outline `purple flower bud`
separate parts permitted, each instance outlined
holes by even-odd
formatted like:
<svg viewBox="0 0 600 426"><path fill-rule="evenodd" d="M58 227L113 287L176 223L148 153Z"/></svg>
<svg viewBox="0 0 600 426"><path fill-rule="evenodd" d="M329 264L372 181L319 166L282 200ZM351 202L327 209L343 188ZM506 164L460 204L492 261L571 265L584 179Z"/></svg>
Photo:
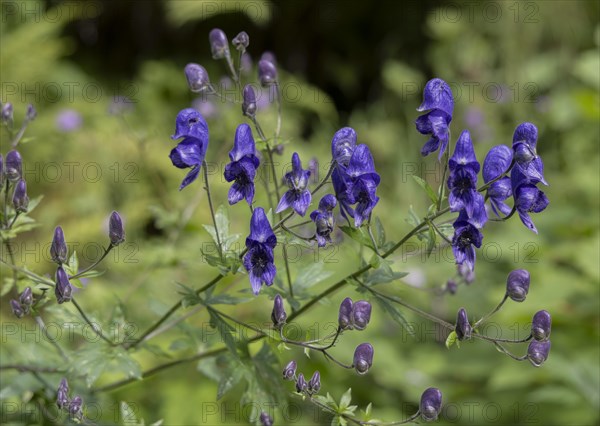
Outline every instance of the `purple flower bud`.
<svg viewBox="0 0 600 426"><path fill-rule="evenodd" d="M222 59L230 56L227 36L225 34L221 29L216 28L211 30L209 34L209 40L213 59Z"/></svg>
<svg viewBox="0 0 600 426"><path fill-rule="evenodd" d="M19 301L20 301L20 304L28 309L33 303L33 296L32 292L31 287L26 287L22 293L21 293Z"/></svg>
<svg viewBox="0 0 600 426"><path fill-rule="evenodd" d="M83 401L81 397L79 396L75 396L69 403L68 410L72 417L81 418L82 416L82 407Z"/></svg>
<svg viewBox="0 0 600 426"><path fill-rule="evenodd" d="M279 329L285 324L287 316L284 306L282 297L278 293L274 299L274 304L271 316L274 326Z"/></svg>
<svg viewBox="0 0 600 426"><path fill-rule="evenodd" d="M253 88L249 83L244 87L243 92L242 113L248 117L252 117L255 115L257 107L256 102L256 97L255 92Z"/></svg>
<svg viewBox="0 0 600 426"><path fill-rule="evenodd" d="M271 416L265 412L261 412L260 417L260 421L262 425L263 426L273 426L273 420Z"/></svg>
<svg viewBox="0 0 600 426"><path fill-rule="evenodd" d="M297 378L296 385L296 390L299 394L300 393L304 391L307 390L308 386L308 385L302 373L300 373Z"/></svg>
<svg viewBox="0 0 600 426"><path fill-rule="evenodd" d="M457 284L455 280L451 279L449 279L446 283L446 291L453 295L456 294L457 290Z"/></svg>
<svg viewBox="0 0 600 426"><path fill-rule="evenodd" d="M57 399L56 401L57 405L60 409L65 408L69 405L69 400L68 396L69 388L67 380L64 377L60 382L57 392Z"/></svg>
<svg viewBox="0 0 600 426"><path fill-rule="evenodd" d="M339 309L338 322L341 330L351 329L352 327L351 320L353 303L351 298L347 297L342 302Z"/></svg>
<svg viewBox="0 0 600 426"><path fill-rule="evenodd" d="M320 375L319 371L315 371L313 375L308 383L308 391L313 394L319 392L321 386L320 379Z"/></svg>
<svg viewBox="0 0 600 426"><path fill-rule="evenodd" d="M273 63L265 59L261 59L258 64L258 77L261 84L264 87L274 84L277 80L277 69Z"/></svg>
<svg viewBox="0 0 600 426"><path fill-rule="evenodd" d="M364 330L369 322L371 314L371 304L365 300L361 300L354 303L352 307L352 311L351 320L353 327L358 330Z"/></svg>
<svg viewBox="0 0 600 426"><path fill-rule="evenodd" d="M195 93L198 93L203 91L210 87L210 83L209 76L205 68L195 63L190 63L186 65L184 70L190 90Z"/></svg>
<svg viewBox="0 0 600 426"><path fill-rule="evenodd" d="M27 188L25 180L21 179L17 182L14 192L12 200L15 211L22 213L27 212L28 205L29 203L29 199L27 195Z"/></svg>
<svg viewBox="0 0 600 426"><path fill-rule="evenodd" d="M31 104L30 103L27 107L25 120L28 121L32 121L36 118L37 114L37 112L33 105Z"/></svg>
<svg viewBox="0 0 600 426"><path fill-rule="evenodd" d="M465 340L470 338L472 329L468 319L467 314L464 308L460 308L457 315L457 319L455 329L456 334L459 341Z"/></svg>
<svg viewBox="0 0 600 426"><path fill-rule="evenodd" d="M440 390L432 387L427 389L423 392L421 397L419 409L422 419L426 421L433 421L437 419L440 413L442 404L442 394Z"/></svg>
<svg viewBox="0 0 600 426"><path fill-rule="evenodd" d="M507 282L506 293L513 301L520 302L524 301L528 293L530 282L530 275L528 271L523 269L518 269L510 272L507 278Z"/></svg>
<svg viewBox="0 0 600 426"><path fill-rule="evenodd" d="M125 239L125 233L121 217L116 211L113 211L110 217L109 222L109 236L112 246L116 246L122 243Z"/></svg>
<svg viewBox="0 0 600 426"><path fill-rule="evenodd" d="M8 152L6 156L6 164L5 175L7 179L11 182L15 182L22 178L22 159L20 154L17 150L13 150Z"/></svg>
<svg viewBox="0 0 600 426"><path fill-rule="evenodd" d="M22 318L25 314L24 309L23 311L21 304L16 300L12 299L10 300L10 304L13 314L18 318Z"/></svg>
<svg viewBox="0 0 600 426"><path fill-rule="evenodd" d="M551 346L551 342L549 340L540 342L536 340L532 340L528 347L527 356L532 365L536 367L540 366L547 360Z"/></svg>
<svg viewBox="0 0 600 426"><path fill-rule="evenodd" d="M372 365L373 361L374 349L372 345L368 343L362 343L356 347L353 360L353 365L357 373L362 375L366 373Z"/></svg>
<svg viewBox="0 0 600 426"><path fill-rule="evenodd" d="M55 229L50 251L51 258L53 262L60 264L66 263L68 256L68 249L65 240L64 234L62 229L59 225Z"/></svg>
<svg viewBox="0 0 600 426"><path fill-rule="evenodd" d="M2 104L2 109L0 114L0 118L3 123L8 124L13 122L13 107L12 103L8 102L3 105Z"/></svg>
<svg viewBox="0 0 600 426"><path fill-rule="evenodd" d="M4 167L4 159L1 153L0 156L0 189L3 189L4 187L5 178Z"/></svg>
<svg viewBox="0 0 600 426"><path fill-rule="evenodd" d="M540 310L533 316L531 333L536 341L546 341L549 339L551 331L551 316L548 312L544 310Z"/></svg>
<svg viewBox="0 0 600 426"><path fill-rule="evenodd" d="M249 45L249 35L244 31L242 31L236 35L232 40L232 43L238 51L244 52L247 48Z"/></svg>
<svg viewBox="0 0 600 426"><path fill-rule="evenodd" d="M55 293L58 303L61 304L67 302L71 300L72 288L68 276L61 265L57 268L56 277Z"/></svg>
<svg viewBox="0 0 600 426"><path fill-rule="evenodd" d="M296 362L292 359L286 366L283 371L283 376L284 380L293 380L295 375L297 366Z"/></svg>

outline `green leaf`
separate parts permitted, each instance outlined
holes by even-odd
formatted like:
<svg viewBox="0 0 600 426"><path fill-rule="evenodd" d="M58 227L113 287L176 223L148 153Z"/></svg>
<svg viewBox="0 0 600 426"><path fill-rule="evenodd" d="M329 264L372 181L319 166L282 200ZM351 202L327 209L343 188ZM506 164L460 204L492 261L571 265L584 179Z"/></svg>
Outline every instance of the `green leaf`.
<svg viewBox="0 0 600 426"><path fill-rule="evenodd" d="M423 188L430 199L434 205L437 204L438 200L438 196L437 195L433 189L430 185L428 185L430 184L420 177L416 175L412 175L412 178Z"/></svg>
<svg viewBox="0 0 600 426"><path fill-rule="evenodd" d="M301 269L296 278L293 284L294 292L297 293L304 293L307 289L330 277L334 273L329 270L324 270L324 264L320 262L317 263L313 263L309 266Z"/></svg>
<svg viewBox="0 0 600 426"><path fill-rule="evenodd" d="M352 392L350 387L342 396L339 403L338 409L338 413L340 413L350 406L351 400L351 394Z"/></svg>
<svg viewBox="0 0 600 426"><path fill-rule="evenodd" d="M356 228L346 225L338 227L346 234L351 238L356 241L360 244L364 246L368 247L375 251L371 240L367 232L364 228Z"/></svg>
<svg viewBox="0 0 600 426"><path fill-rule="evenodd" d="M67 264L64 264L65 268L64 268L68 275L76 275L78 271L79 266L76 251L73 251L73 252L69 259Z"/></svg>
<svg viewBox="0 0 600 426"><path fill-rule="evenodd" d="M237 362L229 374L224 374L219 382L217 392L217 400L221 399L225 394L241 381L245 377L248 370L246 366L241 362Z"/></svg>
<svg viewBox="0 0 600 426"><path fill-rule="evenodd" d="M456 343L457 347L460 347L460 344L458 340L457 335L455 331L452 331L448 336L445 342L446 347L449 349L452 345Z"/></svg>
<svg viewBox="0 0 600 426"><path fill-rule="evenodd" d="M364 284L368 286L373 286L390 282L397 280L404 277L409 274L406 272L394 272L386 261L378 268L370 272L367 277L364 281Z"/></svg>
<svg viewBox="0 0 600 426"><path fill-rule="evenodd" d="M382 223L379 217L376 217L374 221L375 229L375 234L377 245L380 247L384 247L386 242L386 237L384 228Z"/></svg>

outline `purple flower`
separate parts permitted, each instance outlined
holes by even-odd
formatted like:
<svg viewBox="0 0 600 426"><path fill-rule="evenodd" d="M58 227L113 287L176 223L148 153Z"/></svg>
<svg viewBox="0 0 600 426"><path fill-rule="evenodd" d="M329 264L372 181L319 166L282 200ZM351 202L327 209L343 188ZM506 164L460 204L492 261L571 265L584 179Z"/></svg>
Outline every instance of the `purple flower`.
<svg viewBox="0 0 600 426"><path fill-rule="evenodd" d="M122 243L125 239L125 232L122 220L118 212L114 211L111 214L109 221L109 238L112 246L117 246Z"/></svg>
<svg viewBox="0 0 600 426"><path fill-rule="evenodd" d="M68 406L68 410L71 416L74 417L81 419L83 415L82 410L83 401L81 397L80 396L77 396L73 397Z"/></svg>
<svg viewBox="0 0 600 426"><path fill-rule="evenodd" d="M8 102L4 103L2 107L0 114L0 120L4 123L8 125L12 125L13 119L13 115L14 109L12 103Z"/></svg>
<svg viewBox="0 0 600 426"><path fill-rule="evenodd" d="M460 308L457 315L455 330L458 340L461 341L470 338L472 330L471 326L469 322L467 314L464 308Z"/></svg>
<svg viewBox="0 0 600 426"><path fill-rule="evenodd" d="M310 171L302 169L302 165L299 157L297 153L294 153L292 157L292 171L285 174L284 178L289 188L289 189L282 197L276 209L276 213L280 213L290 207L292 207L295 212L301 216L304 216L311 202L312 197L310 192L307 188L309 183Z"/></svg>
<svg viewBox="0 0 600 426"><path fill-rule="evenodd" d="M307 390L308 386L308 385L302 373L299 373L296 383L296 390L298 393L302 393L303 391Z"/></svg>
<svg viewBox="0 0 600 426"><path fill-rule="evenodd" d="M430 387L422 393L419 407L419 411L423 420L428 421L433 421L437 419L439 415L441 410L442 400L442 394L440 390L436 388Z"/></svg>
<svg viewBox="0 0 600 426"><path fill-rule="evenodd" d="M209 41L211 49L213 59L220 59L225 58L230 56L229 47L229 43L226 35L221 29L215 28L210 31L209 36Z"/></svg>
<svg viewBox="0 0 600 426"><path fill-rule="evenodd" d="M65 109L58 114L56 118L56 125L59 130L66 133L75 131L81 127L83 122L83 119L80 113L75 110L71 109Z"/></svg>
<svg viewBox="0 0 600 426"><path fill-rule="evenodd" d="M61 265L56 270L55 291L55 295L59 304L70 301L72 293L72 288L68 276Z"/></svg>
<svg viewBox="0 0 600 426"><path fill-rule="evenodd" d="M50 249L50 255L53 262L60 264L66 263L68 256L68 249L65 240L64 234L62 229L59 225L55 229L53 238Z"/></svg>
<svg viewBox="0 0 600 426"><path fill-rule="evenodd" d="M2 188L4 187L5 179L4 162L4 158L1 153L0 156L0 188Z"/></svg>
<svg viewBox="0 0 600 426"><path fill-rule="evenodd" d="M21 294L19 298L20 304L28 311L30 306L33 304L33 296L32 292L31 287L26 287Z"/></svg>
<svg viewBox="0 0 600 426"><path fill-rule="evenodd" d="M64 378L60 380L59 386L57 392L57 397L56 401L57 405L60 409L65 408L67 408L69 404L69 397L68 399L69 388L67 380Z"/></svg>
<svg viewBox="0 0 600 426"><path fill-rule="evenodd" d="M317 210L313 211L310 215L311 220L316 224L316 238L319 247L324 247L328 242L331 243L331 233L334 229L335 220L334 222L333 210L337 204L336 198L331 194L327 194L321 198L321 199Z"/></svg>
<svg viewBox="0 0 600 426"><path fill-rule="evenodd" d="M170 152L170 158L174 166L183 169L192 167L186 176L182 182L179 189L183 189L197 178L202 164L204 160L209 140L209 133L208 126L202 115L197 111L191 108L187 108L179 112L176 119L176 129L175 134L170 138L175 139L185 138Z"/></svg>
<svg viewBox="0 0 600 426"><path fill-rule="evenodd" d="M452 248L456 263L460 265L465 264L470 270L474 269L475 260L476 256L474 247L479 248L481 247L483 236L477 226L470 222L465 211L461 211L457 219L453 224L454 230L454 234L452 240Z"/></svg>
<svg viewBox="0 0 600 426"><path fill-rule="evenodd" d="M283 376L284 380L291 380L294 378L296 371L297 366L296 362L292 359L286 366L283 371Z"/></svg>
<svg viewBox="0 0 600 426"><path fill-rule="evenodd" d="M350 330L354 329L359 330L364 330L370 321L372 306L368 301L362 300L355 302L353 302L351 298L347 297L342 302L339 309L338 320L339 326L341 330Z"/></svg>
<svg viewBox="0 0 600 426"><path fill-rule="evenodd" d="M252 85L248 84L243 88L243 94L242 111L243 115L250 117L254 117L257 109L256 99L256 95Z"/></svg>
<svg viewBox="0 0 600 426"><path fill-rule="evenodd" d="M339 329L343 330L352 328L351 319L352 312L353 302L351 298L347 297L342 302L340 305L338 317Z"/></svg>
<svg viewBox="0 0 600 426"><path fill-rule="evenodd" d="M534 183L524 174L519 169L514 168L511 174L511 183L515 207L523 224L537 234L537 230L528 213L538 213L544 210L550 202L544 192L538 189Z"/></svg>
<svg viewBox="0 0 600 426"><path fill-rule="evenodd" d="M282 297L278 293L274 299L274 303L272 312L271 317L273 323L276 328L280 328L286 323L287 315L284 306Z"/></svg>
<svg viewBox="0 0 600 426"><path fill-rule="evenodd" d="M9 303L10 303L11 309L13 313L16 317L20 319L21 318L25 315L25 313L21 305L17 300L11 299Z"/></svg>
<svg viewBox="0 0 600 426"><path fill-rule="evenodd" d="M15 187L12 199L13 206L16 212L23 213L27 212L29 201L27 193L27 188L26 183L24 179L20 179L15 186Z"/></svg>
<svg viewBox="0 0 600 426"><path fill-rule="evenodd" d="M368 343L362 343L356 347L354 354L353 361L353 365L357 373L362 375L366 373L372 365L373 361L374 349L372 345Z"/></svg>
<svg viewBox="0 0 600 426"><path fill-rule="evenodd" d="M337 164L345 167L347 166L356 147L357 137L355 130L349 127L345 127L340 129L335 133L331 144L332 158Z"/></svg>
<svg viewBox="0 0 600 426"><path fill-rule="evenodd" d="M315 371L312 376L308 383L308 391L312 394L318 393L320 389L321 385L320 379L320 375L319 371Z"/></svg>
<svg viewBox="0 0 600 426"><path fill-rule="evenodd" d="M7 179L11 182L15 182L22 178L22 158L20 154L17 150L11 150L6 154L5 169L5 175Z"/></svg>
<svg viewBox="0 0 600 426"><path fill-rule="evenodd" d="M506 293L513 301L520 302L524 301L528 293L530 282L530 275L528 271L523 269L518 269L510 272L507 278Z"/></svg>
<svg viewBox="0 0 600 426"><path fill-rule="evenodd" d="M531 123L526 122L519 125L515 130L513 137L513 141L512 148L514 152L514 157L517 168L526 176L530 179L547 185L543 175L543 164L536 151L538 132L537 127Z"/></svg>
<svg viewBox="0 0 600 426"><path fill-rule="evenodd" d="M190 90L195 93L202 92L210 87L210 83L209 76L205 68L198 64L194 63L189 63L185 66L184 71Z"/></svg>
<svg viewBox="0 0 600 426"><path fill-rule="evenodd" d="M31 104L30 104L27 106L25 119L26 122L33 121L37 116L37 111L33 105Z"/></svg>
<svg viewBox="0 0 600 426"><path fill-rule="evenodd" d="M431 136L430 140L421 148L421 155L426 156L439 149L438 157L440 160L447 147L449 139L449 124L452 119L453 109L453 97L452 92L448 84L439 78L431 79L426 85L423 94L424 100L417 110L421 112L425 111L429 112L417 118L415 123L418 131L422 134Z"/></svg>
<svg viewBox="0 0 600 426"><path fill-rule="evenodd" d="M248 250L243 260L244 266L247 270L254 294L258 295L263 282L268 286L272 285L276 272L276 268L274 264L274 255L273 250L277 243L276 237L269 223L263 208L259 207L253 211L250 226L250 234L246 239L246 247Z"/></svg>
<svg viewBox="0 0 600 426"><path fill-rule="evenodd" d="M271 416L267 413L262 411L259 418L262 426L273 426L273 420Z"/></svg>
<svg viewBox="0 0 600 426"><path fill-rule="evenodd" d="M258 77L260 82L263 87L272 85L277 82L277 70L274 63L269 60L265 59L261 59L258 64Z"/></svg>
<svg viewBox="0 0 600 426"><path fill-rule="evenodd" d="M510 166L513 158L512 152L506 145L498 145L491 148L484 160L483 165L482 176L485 184L497 178L506 172ZM489 197L492 209L495 214L500 217L500 213L507 215L511 213L511 208L504 201L512 196L512 188L509 176L504 176L491 184L487 190L487 196Z"/></svg>
<svg viewBox="0 0 600 426"><path fill-rule="evenodd" d="M251 128L246 124L242 124L237 127L235 135L233 148L229 153L231 162L225 166L224 176L227 182L234 182L229 191L228 196L229 205L235 204L244 198L250 206L252 204L255 192L254 181L256 174L256 170L260 161L256 155L255 144L252 134Z"/></svg>
<svg viewBox="0 0 600 426"><path fill-rule="evenodd" d="M244 31L242 31L236 35L232 40L232 44L235 46L238 51L244 52L247 48L249 45L249 35Z"/></svg>
<svg viewBox="0 0 600 426"><path fill-rule="evenodd" d="M448 186L450 190L448 199L451 210L453 212L464 210L469 218L471 223L481 229L487 220L487 215L485 209L483 196L477 190L477 175L480 169L480 166L476 158L469 132L465 130L461 134L458 140L453 154L449 161L449 169Z"/></svg>
<svg viewBox="0 0 600 426"><path fill-rule="evenodd" d="M527 356L532 365L536 367L540 366L547 360L551 346L550 340L542 341L532 340L529 345L527 352Z"/></svg>
<svg viewBox="0 0 600 426"><path fill-rule="evenodd" d="M544 310L540 310L533 316L531 333L533 337L536 341L545 341L549 339L551 331L551 314Z"/></svg>

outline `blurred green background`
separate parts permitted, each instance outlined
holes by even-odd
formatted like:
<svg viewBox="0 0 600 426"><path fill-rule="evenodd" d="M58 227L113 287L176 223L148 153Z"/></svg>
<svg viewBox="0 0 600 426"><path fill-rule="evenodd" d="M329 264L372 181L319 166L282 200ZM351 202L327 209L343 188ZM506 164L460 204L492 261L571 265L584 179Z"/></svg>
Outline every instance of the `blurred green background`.
<svg viewBox="0 0 600 426"><path fill-rule="evenodd" d="M1 102L13 102L18 124L30 102L39 112L27 132L28 141L21 148L30 197L45 196L33 215L41 226L22 235L17 244L17 261L40 273L53 273L47 250L55 226L61 224L72 249L77 249L84 267L98 257L111 210L118 210L126 221L127 241L103 264L104 276L93 279L77 299L100 322L126 318L139 333L179 298L177 282L198 288L215 274L199 255L211 238L201 225L211 222L200 181L180 193L177 189L185 172L172 167L168 157L176 112L193 104L205 114L212 134L207 157L216 204L227 204L228 185L221 176L236 126L244 121L238 106L212 99L200 101L188 90L182 69L189 61L205 65L213 81L231 93L224 63L211 60L207 32L218 26L231 38L244 29L250 36L250 52L255 62L266 49L276 54L284 93L283 137L287 143L277 169L284 172L293 150L305 161L316 156L325 174L333 132L344 125L354 126L361 142L369 144L382 180L375 214L383 221L388 239L398 241L411 227L405 222L411 206L420 217L426 213L427 198L410 176L415 173L437 187L442 172L434 156L422 159L418 152L426 139L413 128L425 81L438 76L450 83L456 97L452 134L470 129L480 161L494 144L510 144L515 126L529 120L539 127L538 151L544 160L550 206L533 217L540 235L531 234L516 217L506 223L488 223L478 259L475 282L452 295L436 293L456 271L450 251L442 246L427 260L418 241L393 256L395 270L411 272L405 279L380 288L453 323L457 309L464 306L473 321L492 309L504 295L505 277L512 268L528 268L533 279L527 301L507 304L486 331L509 338L526 335L533 313L544 308L553 315L552 352L542 369L510 360L479 339L448 350L444 347L445 333L407 311L401 311L416 330L413 336L376 305L367 331L345 334L333 352L347 360L356 344L369 340L375 348L375 364L365 377L335 367L316 354L308 360L299 348L257 356L245 373L262 375L262 359L278 354L272 365L277 372L292 358L307 376L320 369L323 390L338 399L349 386L360 409L372 401L375 417L389 421L412 415L424 388L438 386L445 396L441 424L597 424L600 420L599 234L600 8L596 1L498 1L480 2L388 1L380 3L331 1L161 1L67 2L1 1L0 57ZM164 419L165 424L247 424L249 409L239 405L240 397L262 392L241 382L215 404L219 381L228 371L216 359L184 364L113 392L89 394L82 379L72 378L72 385L97 412L94 423L120 423L118 403L125 400L146 423ZM152 341L153 346L134 355L144 370L218 344L218 336L208 328L208 313L195 306L181 312L195 316ZM358 265L358 244L339 235L340 244L327 251L293 250L292 275L317 263L332 274L309 290L314 295ZM45 423L29 402L38 383L29 374L1 371L3 423ZM5 334L7 324L16 322L7 304L12 293L2 296L2 363L53 361L51 346ZM276 405L276 424L328 424L329 417L291 395L292 383L283 382L270 389L289 403ZM305 331L328 333L342 297L362 298L348 285L296 322ZM218 307L245 321L268 327L272 302L264 294L236 307ZM221 281L216 291L238 296L249 287L247 276L238 274ZM248 210L241 204L228 208L233 232L247 236ZM273 130L276 107L267 103L259 114L264 128ZM68 305L46 313L59 322L76 318ZM97 379L99 386L123 377L118 371L107 371ZM80 125L68 130L63 122L66 112L81 118ZM76 341L78 357L96 346ZM250 346L250 354L268 353L262 342ZM9 149L6 133L0 139L3 156ZM256 81L255 63L244 81ZM266 197L258 195L257 204L266 206ZM516 346L515 353L522 355L527 346ZM48 375L53 386L61 378Z"/></svg>

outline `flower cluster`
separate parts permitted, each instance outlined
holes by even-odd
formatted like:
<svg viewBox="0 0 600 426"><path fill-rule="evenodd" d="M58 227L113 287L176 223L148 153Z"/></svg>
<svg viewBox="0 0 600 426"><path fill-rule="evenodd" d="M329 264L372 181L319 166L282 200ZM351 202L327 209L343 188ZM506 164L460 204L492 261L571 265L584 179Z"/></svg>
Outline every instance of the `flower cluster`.
<svg viewBox="0 0 600 426"><path fill-rule="evenodd" d="M83 399L77 395L72 398L69 398L69 388L67 380L64 377L60 382L59 386L57 390L56 403L59 409L67 411L72 418L77 419L81 421L83 417Z"/></svg>
<svg viewBox="0 0 600 426"><path fill-rule="evenodd" d="M321 387L320 375L319 371L315 371L312 376L310 380L307 382L302 372L297 375L296 374L297 365L296 361L292 360L285 367L283 371L283 379L295 382L296 391L299 393L304 393L310 396L314 394L318 393Z"/></svg>

